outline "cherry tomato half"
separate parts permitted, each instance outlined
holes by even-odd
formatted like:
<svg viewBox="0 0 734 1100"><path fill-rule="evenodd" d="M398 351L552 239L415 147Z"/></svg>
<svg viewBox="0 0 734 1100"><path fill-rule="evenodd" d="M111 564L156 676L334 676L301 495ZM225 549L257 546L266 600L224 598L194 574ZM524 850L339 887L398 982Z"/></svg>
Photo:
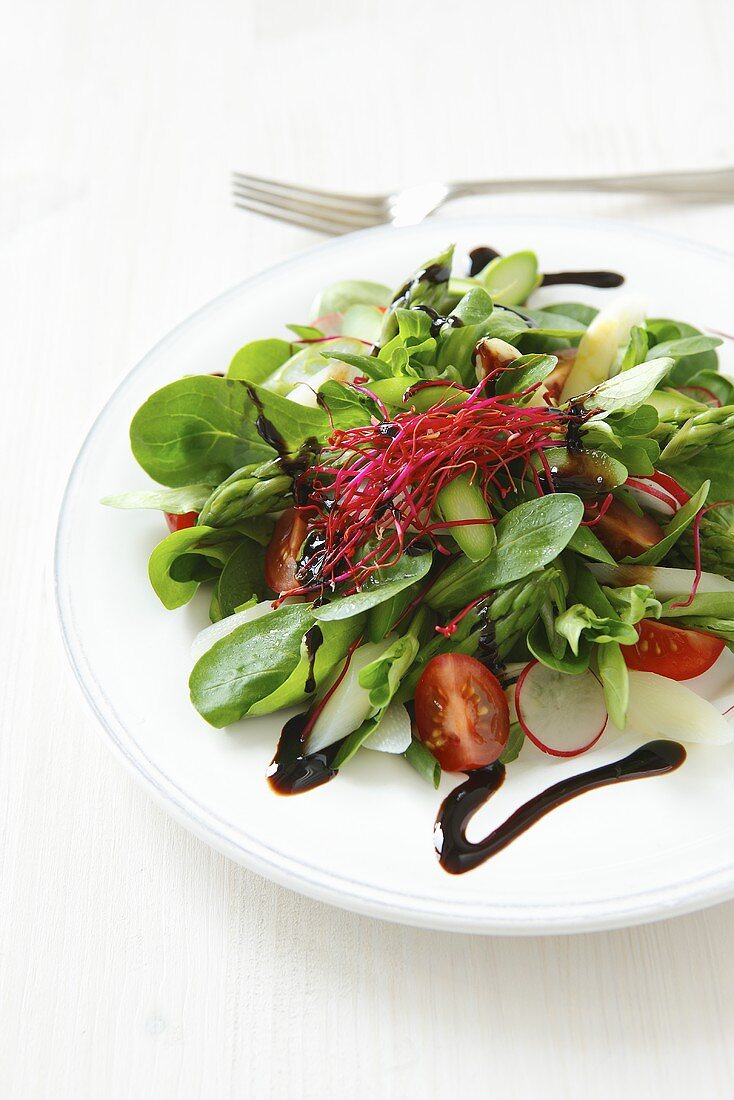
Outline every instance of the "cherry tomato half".
<svg viewBox="0 0 734 1100"><path fill-rule="evenodd" d="M507 699L497 678L475 658L466 655L446 653L436 656L428 662L416 686L415 697L416 720L420 739L435 756L443 769L450 771L466 771L489 764L498 759L507 744L509 733L509 709Z"/></svg>
<svg viewBox="0 0 734 1100"><path fill-rule="evenodd" d="M639 640L634 646L621 646L625 662L630 669L655 673L674 680L686 680L706 672L715 662L723 651L725 644L723 640L699 631L681 628L653 620L642 620L637 626Z"/></svg>
<svg viewBox="0 0 734 1100"><path fill-rule="evenodd" d="M620 501L615 499L602 517L590 528L617 561L628 556L635 558L662 540L664 535L660 526L647 515L638 516L628 507ZM598 513L599 505L595 504L586 506L586 518L593 520Z"/></svg>
<svg viewBox="0 0 734 1100"><path fill-rule="evenodd" d="M295 508L285 510L277 522L266 552L264 573L266 582L273 591L279 593L285 592L297 586L296 571L297 560L307 531L307 524Z"/></svg>
<svg viewBox="0 0 734 1100"><path fill-rule="evenodd" d="M169 530L173 532L189 528L196 526L198 518L198 513L194 511L182 514L177 514L166 512L164 514Z"/></svg>

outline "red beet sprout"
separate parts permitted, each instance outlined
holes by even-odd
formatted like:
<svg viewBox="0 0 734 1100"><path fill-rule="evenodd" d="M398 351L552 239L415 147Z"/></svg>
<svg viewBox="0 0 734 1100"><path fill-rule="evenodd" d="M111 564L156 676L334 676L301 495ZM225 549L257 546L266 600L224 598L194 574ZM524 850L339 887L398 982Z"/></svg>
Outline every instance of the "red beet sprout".
<svg viewBox="0 0 734 1100"><path fill-rule="evenodd" d="M441 492L458 476L467 473L488 500L505 498L532 469L540 492L552 490L552 478L542 451L563 437L572 414L547 407L522 407L513 403L519 395L481 396L490 379L486 379L459 404L440 403L421 413L411 408L390 418L382 404L377 404L385 418L366 426L334 431L315 464L296 480L297 498L308 502L299 509L308 522L309 532L298 573L300 585L288 594L305 594L347 581L357 590L378 569L395 564L404 553L427 545L447 554L439 535L458 523L440 520L436 503ZM546 472L546 488L541 487L532 461L534 457Z"/></svg>

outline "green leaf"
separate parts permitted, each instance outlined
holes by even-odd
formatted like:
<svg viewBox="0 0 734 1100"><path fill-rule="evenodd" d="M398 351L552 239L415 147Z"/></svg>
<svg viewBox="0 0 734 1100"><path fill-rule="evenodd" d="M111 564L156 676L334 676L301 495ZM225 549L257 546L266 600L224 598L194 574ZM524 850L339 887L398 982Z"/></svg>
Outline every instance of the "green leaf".
<svg viewBox="0 0 734 1100"><path fill-rule="evenodd" d="M608 412L623 411L628 412L642 405L666 375L673 364L673 360L669 358L656 358L634 367L609 379L577 399L593 407L597 407Z"/></svg>
<svg viewBox="0 0 734 1100"><path fill-rule="evenodd" d="M649 586L642 584L637 584L632 586L619 588L603 587L602 591L613 607L617 616L625 623L634 625L647 617L660 619L662 605Z"/></svg>
<svg viewBox="0 0 734 1100"><path fill-rule="evenodd" d="M247 539L234 549L227 559L217 582L213 606L217 612L213 619L217 620L234 614L237 609L255 597L257 602L264 600L269 591L264 578L265 548Z"/></svg>
<svg viewBox="0 0 734 1100"><path fill-rule="evenodd" d="M228 378L257 383L263 382L294 354L295 349L291 343L280 339L262 339L246 344L235 353L227 372Z"/></svg>
<svg viewBox="0 0 734 1100"><path fill-rule="evenodd" d="M431 552L415 556L403 555L395 565L377 570L365 582L360 591L352 595L334 597L331 602L314 609L314 618L321 622L326 622L349 617L360 614L391 598L423 578L430 568L432 559Z"/></svg>
<svg viewBox="0 0 734 1100"><path fill-rule="evenodd" d="M495 390L496 394L520 393L541 382L551 373L557 364L558 360L556 356L539 354L535 354L522 357L514 361L511 367L502 371L495 384Z"/></svg>
<svg viewBox="0 0 734 1100"><path fill-rule="evenodd" d="M555 619L555 629L559 634L567 639L574 654L579 654L579 643L582 636L591 643L604 644L615 642L624 645L634 645L637 641L637 632L632 625L621 622L618 617L599 616L590 608L582 604L578 603L573 605Z"/></svg>
<svg viewBox="0 0 734 1100"><path fill-rule="evenodd" d="M670 357L675 360L709 351L710 351L724 343L720 338L701 335L694 335L686 337L663 341L655 345L649 354L648 358Z"/></svg>
<svg viewBox="0 0 734 1100"><path fill-rule="evenodd" d="M654 565L660 562L679 539L705 503L710 488L710 484L707 480L684 506L679 510L664 529L665 535L661 541L642 554L636 557L626 557L622 559L624 563L632 563L644 565Z"/></svg>
<svg viewBox="0 0 734 1100"><path fill-rule="evenodd" d="M585 329L597 315L599 311L596 308L583 303L571 302L548 304L543 307L543 313L557 313L561 315L572 319L578 322Z"/></svg>
<svg viewBox="0 0 734 1100"><path fill-rule="evenodd" d="M629 674L619 644L612 642L610 644L597 647L596 653L598 673L602 682L607 710L611 719L617 728L621 730L625 729L629 697Z"/></svg>
<svg viewBox="0 0 734 1100"><path fill-rule="evenodd" d="M514 722L510 725L508 741L499 759L500 763L506 765L517 759L524 743L525 735L522 727L519 722Z"/></svg>
<svg viewBox="0 0 734 1100"><path fill-rule="evenodd" d="M662 603L662 617L666 619L694 616L702 619L709 618L734 621L734 592L697 593L690 602L686 602L687 597L682 595Z"/></svg>
<svg viewBox="0 0 734 1100"><path fill-rule="evenodd" d="M644 362L648 353L648 335L645 329L639 326L633 326L631 330L629 342L626 349L620 365L620 372L626 371Z"/></svg>
<svg viewBox="0 0 734 1100"><path fill-rule="evenodd" d="M542 664L557 671L572 675L582 674L589 666L591 647L589 643L582 638L578 653L574 653L570 648L566 648L565 652L558 654L553 651L549 642L547 631L542 620L538 619L528 632L526 643L531 654Z"/></svg>
<svg viewBox="0 0 734 1100"><path fill-rule="evenodd" d="M341 383L333 380L323 384L319 391L319 399L321 406L327 408L335 428L342 430L369 425L372 416L378 412L378 406L367 395Z"/></svg>
<svg viewBox="0 0 734 1100"><path fill-rule="evenodd" d="M136 413L131 424L130 437L133 454L145 471L157 481L175 487L196 483L217 483L240 466L273 458L273 451L259 436L253 424L255 413L245 385L231 380L203 375L187 377L163 387L151 396Z"/></svg>
<svg viewBox="0 0 734 1100"><path fill-rule="evenodd" d="M728 378L714 370L702 370L690 376L685 385L689 387L702 387L710 391L722 405L734 405L734 383Z"/></svg>
<svg viewBox="0 0 734 1100"><path fill-rule="evenodd" d="M583 518L583 504L575 494L557 493L523 503L504 516L496 526L497 545L487 559L474 563L463 557L454 562L447 568L426 598L427 604L437 610L450 610L460 607L496 588L505 586L541 568L557 557L566 546Z"/></svg>
<svg viewBox="0 0 734 1100"><path fill-rule="evenodd" d="M300 341L318 340L323 339L325 335L323 331L313 326L308 325L290 324L286 326Z"/></svg>
<svg viewBox="0 0 734 1100"><path fill-rule="evenodd" d="M598 538L588 526L579 526L572 536L567 545L569 549L593 560L610 564L616 564L615 560Z"/></svg>
<svg viewBox="0 0 734 1100"><path fill-rule="evenodd" d="M692 495L704 484L710 481L710 496L713 501L727 501L734 500L734 464L729 448L709 447L680 463L664 463L662 468L670 473Z"/></svg>
<svg viewBox="0 0 734 1100"><path fill-rule="evenodd" d="M283 706L294 704L307 698L305 690L308 661L304 656L303 636L314 622L312 608L306 604L291 604L282 606L255 621L243 624L216 643L199 660L192 671L189 683L192 702L201 715L211 724L220 728L249 715L268 713ZM314 675L322 683L344 658L349 645L360 632L364 620L356 619L322 628L324 639L316 654Z"/></svg>
<svg viewBox="0 0 734 1100"><path fill-rule="evenodd" d="M349 648L362 632L365 619L360 616L335 622L322 627L322 641L316 651L313 667L313 681L318 688L334 673L344 660ZM299 660L287 678L270 694L252 703L246 713L248 717L260 716L302 703L312 697L305 689L311 673L311 658L306 640L302 636L299 649Z"/></svg>
<svg viewBox="0 0 734 1100"><path fill-rule="evenodd" d="M317 319L327 314L344 312L353 305L372 305L385 308L390 305L392 294L390 288L378 283L361 280L343 280L333 284L322 290L312 305L311 312L313 318Z"/></svg>
<svg viewBox="0 0 734 1100"><path fill-rule="evenodd" d="M218 575L232 550L232 540L223 541L223 533L207 526L196 526L171 533L154 548L149 560L148 570L150 582L159 598L166 608L170 610L183 606L192 598L200 583L212 579Z"/></svg>
<svg viewBox="0 0 734 1100"><path fill-rule="evenodd" d="M191 512L199 512L212 491L210 485L197 484L195 485L186 485L173 489L132 491L103 498L100 503L107 506L120 509L155 509L178 515L182 515Z"/></svg>

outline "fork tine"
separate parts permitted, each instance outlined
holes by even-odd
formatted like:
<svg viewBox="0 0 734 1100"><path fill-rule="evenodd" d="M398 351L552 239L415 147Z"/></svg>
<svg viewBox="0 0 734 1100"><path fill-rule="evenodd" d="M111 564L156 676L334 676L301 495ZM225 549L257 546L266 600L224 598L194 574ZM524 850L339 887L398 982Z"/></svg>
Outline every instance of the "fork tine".
<svg viewBox="0 0 734 1100"><path fill-rule="evenodd" d="M269 206L250 198L234 195L234 204L237 208L246 210L279 221L284 221L305 228L332 235L338 235L346 233L357 227L344 224L325 217L318 217L292 210L287 210Z"/></svg>
<svg viewBox="0 0 734 1100"><path fill-rule="evenodd" d="M326 219L348 229L362 228L368 225L374 225L386 219L374 212L368 213L329 207L325 205L315 204L303 199L298 200L277 195L269 195L261 191L237 184L232 190L236 198L247 200L275 210L283 210L298 214L302 214L317 219Z"/></svg>
<svg viewBox="0 0 734 1100"><path fill-rule="evenodd" d="M308 201L315 205L326 205L330 210L337 206L343 206L362 212L378 213L387 209L387 201L385 196L356 195L352 194L326 191L299 185L289 184L252 175L236 172L232 172L233 184L262 192L267 196L278 195L298 201Z"/></svg>

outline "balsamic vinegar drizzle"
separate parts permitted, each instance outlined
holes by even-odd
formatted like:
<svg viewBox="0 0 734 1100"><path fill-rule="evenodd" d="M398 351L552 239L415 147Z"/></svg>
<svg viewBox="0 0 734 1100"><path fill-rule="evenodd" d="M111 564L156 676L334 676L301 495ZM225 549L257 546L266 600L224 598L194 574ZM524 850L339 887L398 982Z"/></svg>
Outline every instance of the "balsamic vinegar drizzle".
<svg viewBox="0 0 734 1100"><path fill-rule="evenodd" d="M469 273L469 277L473 277L477 275L493 260L497 258L501 255L498 251L488 246L479 246L469 253L470 264Z"/></svg>
<svg viewBox="0 0 734 1100"><path fill-rule="evenodd" d="M684 747L675 741L655 740L644 745L622 759L562 780L527 802L480 842L469 842L466 837L466 828L472 816L501 786L505 777L505 767L498 762L468 773L468 779L449 794L441 805L434 830L434 842L441 866L450 874L461 874L473 869L495 855L550 811L582 793L620 782L669 773L680 767L687 757Z"/></svg>
<svg viewBox="0 0 734 1100"><path fill-rule="evenodd" d="M308 754L304 753L303 735L308 721L308 713L304 712L293 717L284 725L275 755L267 774L268 782L275 792L284 795L299 794L324 784L335 777L339 773L331 766L344 740L342 740L320 751Z"/></svg>
<svg viewBox="0 0 734 1100"><path fill-rule="evenodd" d="M604 289L617 288L625 282L624 276L618 273L609 271L566 271L568 272L547 273L543 275L542 285L546 286L567 284L576 285L584 285Z"/></svg>
<svg viewBox="0 0 734 1100"><path fill-rule="evenodd" d="M304 691L309 694L313 693L316 687L316 683L314 671L316 656L319 648L323 642L323 634L317 623L306 631L304 638L309 664L309 669L306 681L304 687Z"/></svg>

